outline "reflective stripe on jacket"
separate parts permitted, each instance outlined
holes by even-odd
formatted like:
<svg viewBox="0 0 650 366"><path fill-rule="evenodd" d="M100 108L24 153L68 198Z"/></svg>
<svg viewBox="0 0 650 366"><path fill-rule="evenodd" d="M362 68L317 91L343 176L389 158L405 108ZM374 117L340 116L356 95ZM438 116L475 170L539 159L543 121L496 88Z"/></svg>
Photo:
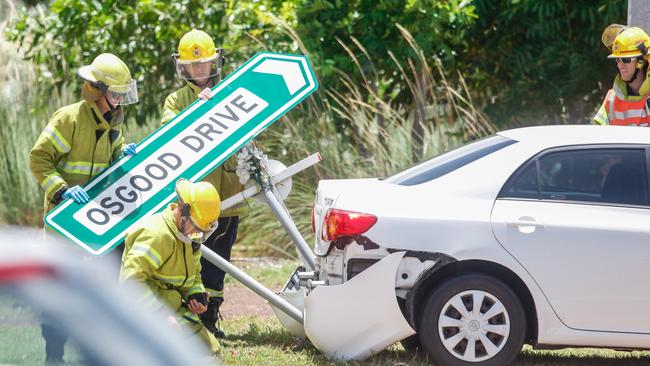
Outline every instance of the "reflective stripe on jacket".
<svg viewBox="0 0 650 366"><path fill-rule="evenodd" d="M623 125L648 126L650 121L650 116L648 112L647 102L650 95L646 95L638 100L630 100L620 96L620 94L616 89L610 89L606 97L606 104L608 120L608 124L613 125Z"/></svg>
<svg viewBox="0 0 650 366"><path fill-rule="evenodd" d="M193 252L191 245L185 244L177 238L178 231L173 214L174 203L161 212L153 215L144 220L133 230L128 232L125 237L125 249L123 254L120 280L134 280L146 286L150 291L149 297L156 297L163 301L175 311L180 311L182 300L186 300L192 294L205 292L201 279L200 251Z"/></svg>
<svg viewBox="0 0 650 366"><path fill-rule="evenodd" d="M239 183L239 179L235 172L237 165L236 155L234 155L206 176L203 180L213 184L217 190L222 200L224 200L243 190L243 186ZM183 110L197 100L202 89L188 81L186 86L168 96L165 101L161 124L167 123ZM221 217L239 216L246 212L246 207L237 206L221 212Z"/></svg>
<svg viewBox="0 0 650 366"><path fill-rule="evenodd" d="M105 120L95 103L83 101L63 107L55 112L45 128L38 138L30 153L30 169L45 191L44 210L46 212L53 208L52 200L56 192L65 186L83 185L106 168L120 155L124 142L122 131L123 114L120 110L110 123Z"/></svg>

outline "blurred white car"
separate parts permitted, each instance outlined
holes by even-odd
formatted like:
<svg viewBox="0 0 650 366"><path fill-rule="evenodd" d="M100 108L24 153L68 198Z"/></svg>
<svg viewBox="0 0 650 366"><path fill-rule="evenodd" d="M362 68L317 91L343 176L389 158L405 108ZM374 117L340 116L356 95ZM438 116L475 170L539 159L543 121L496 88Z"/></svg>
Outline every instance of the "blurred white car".
<svg viewBox="0 0 650 366"><path fill-rule="evenodd" d="M323 350L323 342L341 341L329 351L336 358L357 358L354 353L338 354L342 344L363 348L358 341L384 332L381 344L362 354L366 356L416 331L418 335L403 342L406 346L422 345L436 365L503 365L512 362L526 342L534 347L580 346L643 350L650 346L650 294L650 212L649 185L650 129L607 126L547 126L508 130L441 155L385 179L324 180L319 183L312 217L316 238L316 272L312 275L302 273L299 283L305 291L305 331L315 345ZM412 330L390 317L391 310L379 310L379 300L373 300L373 295L382 292L391 296L400 317L407 320ZM395 261L394 267L383 265L390 292L379 289L363 292L379 274L367 273L385 261ZM348 304L320 310L312 298L320 290L330 290L329 301ZM345 294L333 291L364 276L365 285ZM318 312L326 319L314 327L311 319ZM323 328L335 323L330 333Z"/></svg>
<svg viewBox="0 0 650 366"><path fill-rule="evenodd" d="M82 363L96 365L149 365L154 366L215 365L214 360L203 346L165 323L167 314L150 313L134 299L140 298L137 290L117 283L117 272L120 264L106 257L88 258L74 245L57 240L57 235L50 235L45 239L42 230L0 227L0 332L7 332L0 350L0 364L38 364L45 356L40 335L40 321L44 316L53 325L65 330L74 346L83 356Z"/></svg>

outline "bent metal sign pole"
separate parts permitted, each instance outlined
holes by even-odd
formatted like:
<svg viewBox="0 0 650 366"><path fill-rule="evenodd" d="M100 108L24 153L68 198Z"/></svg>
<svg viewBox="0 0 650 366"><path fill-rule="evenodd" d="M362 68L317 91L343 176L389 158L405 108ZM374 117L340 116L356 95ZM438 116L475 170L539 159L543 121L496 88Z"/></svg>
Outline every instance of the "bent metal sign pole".
<svg viewBox="0 0 650 366"><path fill-rule="evenodd" d="M126 231L143 218L162 209L175 199L175 183L178 178L184 178L194 181L200 180L272 123L319 87L308 59L303 56L268 53L258 53L213 89L214 97L207 101L197 101L184 110L172 120L152 133L138 145L138 152L135 156L121 159L87 184L85 188L92 200L86 204L78 204L69 199L46 215L45 221L47 225L95 255L106 253L121 241Z"/></svg>

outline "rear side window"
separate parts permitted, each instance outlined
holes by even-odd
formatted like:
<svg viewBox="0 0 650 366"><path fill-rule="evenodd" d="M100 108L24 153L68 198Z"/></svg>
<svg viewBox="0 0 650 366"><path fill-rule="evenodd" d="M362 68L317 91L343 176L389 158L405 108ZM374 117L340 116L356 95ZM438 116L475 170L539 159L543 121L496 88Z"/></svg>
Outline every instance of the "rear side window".
<svg viewBox="0 0 650 366"><path fill-rule="evenodd" d="M649 200L645 153L644 149L599 149L588 149L565 150L548 153L527 163L514 174L502 189L500 198L518 198L563 201L570 201L649 206Z"/></svg>
<svg viewBox="0 0 650 366"><path fill-rule="evenodd" d="M412 167L385 179L385 182L407 186L411 186L421 184L433 180L508 146L517 142L499 135L495 135L490 137L464 145L458 148L440 155L422 163Z"/></svg>

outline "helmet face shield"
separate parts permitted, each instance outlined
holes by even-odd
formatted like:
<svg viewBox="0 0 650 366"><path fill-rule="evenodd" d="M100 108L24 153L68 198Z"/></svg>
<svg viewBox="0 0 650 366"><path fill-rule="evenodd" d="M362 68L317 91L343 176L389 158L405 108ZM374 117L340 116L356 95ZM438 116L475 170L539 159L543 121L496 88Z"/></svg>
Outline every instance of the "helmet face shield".
<svg viewBox="0 0 650 366"><path fill-rule="evenodd" d="M630 27L624 25L616 24L612 24L606 28L603 33L601 37L601 42L611 51L612 46L616 37L622 32Z"/></svg>
<svg viewBox="0 0 650 366"><path fill-rule="evenodd" d="M178 238L190 245L190 242L194 242L202 244L218 229L218 220L216 220L207 227L205 228L201 228L192 216L188 215L189 216L183 216L183 219L190 223L193 228L191 229L191 233L186 233L184 229L185 229L185 224L181 224L181 227L179 227L179 234L183 234ZM179 205L184 205L183 201L179 199Z"/></svg>
<svg viewBox="0 0 650 366"><path fill-rule="evenodd" d="M112 99L112 104L117 105L126 105L133 104L138 102L137 83L135 79L130 79L127 84L121 85L112 85L107 88L105 95Z"/></svg>
<svg viewBox="0 0 650 366"><path fill-rule="evenodd" d="M97 56L90 65L80 67L77 73L81 78L100 91L107 99L112 106L125 105L136 103L138 100L136 81L132 79L131 74L126 64L115 55L105 53Z"/></svg>
<svg viewBox="0 0 650 366"><path fill-rule="evenodd" d="M213 185L207 182L202 182L194 183L182 178L176 182L176 192L181 210L181 215L189 220L193 227L192 231L203 235L205 239L217 228L220 211L220 197Z"/></svg>
<svg viewBox="0 0 650 366"><path fill-rule="evenodd" d="M603 43L612 52L607 58L619 58L642 57L646 56L650 47L650 38L643 29L636 27L630 27L614 24L607 27L603 33L602 38Z"/></svg>
<svg viewBox="0 0 650 366"><path fill-rule="evenodd" d="M218 226L218 221L216 221L210 225L207 231L205 231L197 226L195 222L192 219L192 223L198 230L199 228L200 232L194 240L199 243L203 244L217 229L219 225Z"/></svg>
<svg viewBox="0 0 650 366"><path fill-rule="evenodd" d="M176 53L173 57L177 74L179 78L188 81L192 81L198 84L203 84L208 80L216 77L218 82L220 79L221 71L224 60L220 48L213 56L197 60L181 60Z"/></svg>

